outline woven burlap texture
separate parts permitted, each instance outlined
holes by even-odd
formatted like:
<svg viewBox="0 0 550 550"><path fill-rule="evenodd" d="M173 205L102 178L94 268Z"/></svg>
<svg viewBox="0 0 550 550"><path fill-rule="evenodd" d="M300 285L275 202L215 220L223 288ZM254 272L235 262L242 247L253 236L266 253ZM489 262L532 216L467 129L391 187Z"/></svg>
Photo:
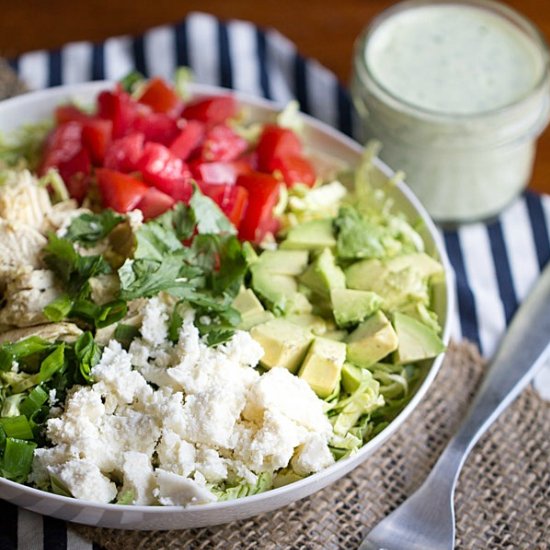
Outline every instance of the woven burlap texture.
<svg viewBox="0 0 550 550"><path fill-rule="evenodd" d="M465 413L484 371L484 363L473 345L465 343L451 346L441 370L425 398L396 434L380 449L349 475L316 494L277 511L242 521L216 527L178 531L122 531L74 526L78 532L109 550L161 549L355 549L370 528L399 504L420 484ZM457 549L550 549L550 405L529 387L497 421L472 452L461 475L456 493Z"/></svg>

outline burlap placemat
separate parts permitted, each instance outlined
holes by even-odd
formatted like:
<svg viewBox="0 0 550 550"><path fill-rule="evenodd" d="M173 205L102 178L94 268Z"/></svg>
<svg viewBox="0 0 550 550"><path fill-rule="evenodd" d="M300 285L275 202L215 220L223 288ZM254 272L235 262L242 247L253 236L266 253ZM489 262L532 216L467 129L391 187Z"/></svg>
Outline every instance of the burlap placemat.
<svg viewBox="0 0 550 550"><path fill-rule="evenodd" d="M367 531L399 504L420 484L463 416L483 374L485 364L472 344L451 345L441 371L421 404L395 435L380 449L351 474L311 497L274 512L222 526L182 531L131 532L76 526L78 532L109 550L161 549L356 549ZM456 497L457 529L457 549L550 549L550 405L528 387L482 439L468 459L459 481Z"/></svg>

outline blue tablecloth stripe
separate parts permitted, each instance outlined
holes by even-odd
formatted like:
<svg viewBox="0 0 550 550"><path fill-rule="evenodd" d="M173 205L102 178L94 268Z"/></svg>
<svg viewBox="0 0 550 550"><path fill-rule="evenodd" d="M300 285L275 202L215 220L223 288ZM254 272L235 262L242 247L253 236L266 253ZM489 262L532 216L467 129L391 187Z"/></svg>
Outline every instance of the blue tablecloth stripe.
<svg viewBox="0 0 550 550"><path fill-rule="evenodd" d="M461 332L462 337L475 343L481 350L481 343L479 335L479 329L477 321L477 311L475 299L469 284L464 262L464 258L460 241L459 234L457 231L447 231L444 235L444 240L447 252L452 266L455 272L455 277L456 293L460 298L457 303Z"/></svg>
<svg viewBox="0 0 550 550"><path fill-rule="evenodd" d="M91 65L90 80L101 80L105 79L104 54L104 49L103 44L94 44L92 47L92 58Z"/></svg>
<svg viewBox="0 0 550 550"><path fill-rule="evenodd" d="M498 274L497 282L500 296L504 306L506 322L509 323L517 307L517 300L514 288L509 260L501 224L499 220L487 226L493 259L495 263L495 269Z"/></svg>
<svg viewBox="0 0 550 550"><path fill-rule="evenodd" d="M540 271L541 271L550 257L550 240L547 227L545 221L543 208L539 197L532 194L526 194L526 204L528 211L530 224L532 229L534 242L536 247L537 257Z"/></svg>
<svg viewBox="0 0 550 550"><path fill-rule="evenodd" d="M292 98L299 99L302 110L336 126L347 135L357 135L357 125L348 93L334 75L315 62L300 56L292 43L273 30L264 30L247 23L233 21L221 22L206 14L192 14L174 26L154 29L136 38L121 37L110 39L102 44L69 44L60 50L49 52L33 52L9 61L12 67L28 80L31 87L37 88L65 83L69 53L80 49L87 65L71 72L71 79L94 80L122 78L132 67L148 76L159 73L166 78L179 66L191 66L199 82L234 87L248 93L256 93L283 104ZM548 227L550 216L550 198L527 193L515 201L508 211L491 224L475 224L443 233L444 242L456 275L456 286L459 326L455 327L455 335L474 341L486 355L492 352L527 289L550 258L550 243ZM0 550L18 547L17 507L0 501ZM71 548L71 541L62 522L44 517L43 537L45 548ZM517 227L524 229L527 241L519 244L509 238ZM159 39L173 45L173 51L151 51ZM231 56L236 46L240 46L238 59ZM253 45L247 49L242 45L249 42ZM78 548L84 548L80 540Z"/></svg>

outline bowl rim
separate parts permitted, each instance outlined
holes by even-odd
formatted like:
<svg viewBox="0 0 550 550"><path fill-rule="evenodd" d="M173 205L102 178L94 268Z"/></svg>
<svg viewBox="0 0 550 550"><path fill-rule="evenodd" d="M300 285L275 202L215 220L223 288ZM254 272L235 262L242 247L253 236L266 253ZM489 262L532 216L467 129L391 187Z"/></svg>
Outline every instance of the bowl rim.
<svg viewBox="0 0 550 550"><path fill-rule="evenodd" d="M105 504L52 493L0 477L0 484L43 499L48 498L59 504L84 505L87 509L161 515L199 511L204 513L236 508L240 505L251 505L280 497L318 483L322 483L325 478L336 476L330 483L336 482L338 470L343 470L342 476L358 466L400 428L425 395L440 369L444 358L444 352L435 358L425 377L410 400L389 425L351 456L337 461L329 467L292 483L257 494L230 500L203 504L175 505L168 506ZM449 344L455 307L455 277L440 232L419 200L405 182L399 179L396 183L397 188L421 219L434 245L439 261L444 265L446 298L445 317L442 336L445 347ZM4 112L58 97L61 101L68 96L82 94L94 96L101 91L111 89L115 85L115 81L104 80L59 86L31 92L12 98L0 101L0 118ZM285 106L278 102L220 86L191 83L188 88L193 96L231 95L243 104L273 112L280 110ZM359 143L331 126L307 114L299 112L305 125L339 143L359 157L365 149ZM389 179L396 173L376 156L373 164Z"/></svg>

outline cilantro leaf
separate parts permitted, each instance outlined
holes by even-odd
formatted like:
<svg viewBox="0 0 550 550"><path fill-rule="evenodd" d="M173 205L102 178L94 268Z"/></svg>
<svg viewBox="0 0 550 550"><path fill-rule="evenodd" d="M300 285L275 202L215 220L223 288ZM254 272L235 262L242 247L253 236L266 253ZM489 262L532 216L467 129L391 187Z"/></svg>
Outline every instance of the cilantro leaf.
<svg viewBox="0 0 550 550"><path fill-rule="evenodd" d="M200 269L184 264L184 254L167 255L160 260L154 259L145 259L127 260L118 271L121 285L120 299L129 300L141 297L152 297L162 291L167 291L179 297L180 293L178 289L188 287L192 288L197 282L193 280L201 274Z"/></svg>
<svg viewBox="0 0 550 550"><path fill-rule="evenodd" d="M111 268L104 258L99 255L83 256L78 253L71 242L67 239L61 238L52 233L48 235L48 243L44 250L45 253L44 260L47 266L65 283L68 294L72 296L86 294L90 291L88 282L90 278L102 274L106 274L111 272Z"/></svg>
<svg viewBox="0 0 550 550"><path fill-rule="evenodd" d="M197 225L197 230L199 234L216 234L223 233L236 234L235 228L213 200L203 194L196 188L191 199L189 204L193 211L194 218Z"/></svg>
<svg viewBox="0 0 550 550"><path fill-rule="evenodd" d="M65 238L73 242L77 242L86 247L92 246L107 236L118 224L122 222L125 218L108 209L98 214L85 213L73 219L66 233Z"/></svg>
<svg viewBox="0 0 550 550"><path fill-rule="evenodd" d="M170 212L174 229L178 238L179 239L184 241L190 239L193 235L196 223L194 214L190 207L181 202L180 201ZM163 215L169 214L167 213Z"/></svg>
<svg viewBox="0 0 550 550"><path fill-rule="evenodd" d="M219 270L214 273L212 284L213 290L217 292L222 292L234 298L238 294L239 290L243 283L244 277L248 269L248 265L244 250L238 238L234 236L221 237L218 250L219 256Z"/></svg>
<svg viewBox="0 0 550 550"><path fill-rule="evenodd" d="M157 219L144 224L136 231L137 247L134 253L134 259L152 259L162 261L166 255L183 249L183 246L176 234L172 222L172 217L164 215Z"/></svg>
<svg viewBox="0 0 550 550"><path fill-rule="evenodd" d="M211 346L229 339L240 321L240 314L230 306L243 282L247 269L246 255L241 244L235 235L235 229L215 203L196 188L188 206L182 203L159 217L142 225L136 232L137 245L133 259L128 259L118 271L120 282L120 299L125 300L154 296L163 290L189 304L195 309L197 328ZM176 310L171 319L170 338L176 341L182 318ZM189 247L181 243L193 237Z"/></svg>

